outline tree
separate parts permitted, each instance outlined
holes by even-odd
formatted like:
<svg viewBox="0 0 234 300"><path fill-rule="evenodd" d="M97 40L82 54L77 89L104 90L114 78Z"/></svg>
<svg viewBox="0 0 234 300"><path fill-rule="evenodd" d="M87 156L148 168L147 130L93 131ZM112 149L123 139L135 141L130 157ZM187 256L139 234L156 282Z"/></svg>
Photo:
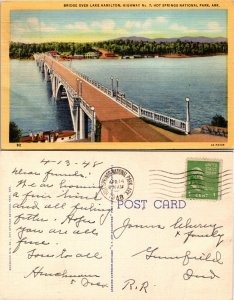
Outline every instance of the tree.
<svg viewBox="0 0 234 300"><path fill-rule="evenodd" d="M143 55L152 54L162 55L165 54L175 54L198 55L207 55L219 53L227 53L228 49L227 42L205 43L182 41L178 39L177 41L173 42L162 42L160 43L144 41L120 40L112 40L100 42L92 43L78 43L72 42L68 43L60 42L47 42L39 44L34 43L30 44L15 42L11 42L9 52L11 58L28 58L32 56L34 52L44 52L52 50L56 50L63 53L64 52L72 54L83 54L98 48L103 48L108 51L112 51L120 55L124 55L145 54Z"/></svg>
<svg viewBox="0 0 234 300"><path fill-rule="evenodd" d="M22 132L18 127L15 122L10 122L9 131L9 138L10 142L19 142L20 140L20 139Z"/></svg>
<svg viewBox="0 0 234 300"><path fill-rule="evenodd" d="M226 128L227 127L227 123L228 123L226 119L222 116L217 114L212 118L211 125L214 126Z"/></svg>

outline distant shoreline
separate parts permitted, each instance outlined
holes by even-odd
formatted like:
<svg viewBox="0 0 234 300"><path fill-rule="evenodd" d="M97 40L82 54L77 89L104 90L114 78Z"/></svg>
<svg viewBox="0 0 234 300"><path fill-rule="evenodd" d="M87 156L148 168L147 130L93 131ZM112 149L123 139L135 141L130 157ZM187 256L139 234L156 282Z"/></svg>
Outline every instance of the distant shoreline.
<svg viewBox="0 0 234 300"><path fill-rule="evenodd" d="M224 56L228 54L225 53L215 53L215 54L199 55L193 55L177 54L169 54L161 55L158 57L171 58L188 58L203 57L218 56Z"/></svg>
<svg viewBox="0 0 234 300"><path fill-rule="evenodd" d="M214 53L216 54L199 55L194 55L176 54L171 54L155 55L155 58L190 58L203 57L220 56L225 56L228 54L224 53ZM33 60L35 59L31 56L27 58L9 58L11 59L15 59L23 61L24 60ZM104 58L107 59L117 59L121 57L115 57L113 58ZM142 58L136 58L138 59L142 59L146 57L140 57ZM74 58L70 60L81 60L79 59L74 59ZM92 58L87 59L86 57L86 60L90 60ZM103 58L97 58L100 59L105 59ZM150 58L154 58L152 57L147 57Z"/></svg>

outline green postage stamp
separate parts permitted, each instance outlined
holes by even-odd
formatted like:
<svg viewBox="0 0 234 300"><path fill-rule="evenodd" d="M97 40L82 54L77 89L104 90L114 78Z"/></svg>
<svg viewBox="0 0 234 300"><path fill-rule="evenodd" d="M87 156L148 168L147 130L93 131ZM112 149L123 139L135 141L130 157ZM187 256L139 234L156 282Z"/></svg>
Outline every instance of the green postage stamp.
<svg viewBox="0 0 234 300"><path fill-rule="evenodd" d="M186 190L186 199L216 200L220 199L219 191L220 183L220 161L210 160L187 160L187 167Z"/></svg>

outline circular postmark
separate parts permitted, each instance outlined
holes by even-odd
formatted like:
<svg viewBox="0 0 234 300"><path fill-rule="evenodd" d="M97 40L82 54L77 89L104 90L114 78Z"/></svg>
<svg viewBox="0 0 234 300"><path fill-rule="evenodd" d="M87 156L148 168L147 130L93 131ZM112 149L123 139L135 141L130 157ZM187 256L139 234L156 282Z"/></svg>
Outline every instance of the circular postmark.
<svg viewBox="0 0 234 300"><path fill-rule="evenodd" d="M129 198L132 194L134 189L134 179L131 173L127 170L121 167L112 167L108 169L107 169L102 175L100 179L99 184L101 188L101 192L102 194L106 199L114 201L115 200L125 200Z"/></svg>

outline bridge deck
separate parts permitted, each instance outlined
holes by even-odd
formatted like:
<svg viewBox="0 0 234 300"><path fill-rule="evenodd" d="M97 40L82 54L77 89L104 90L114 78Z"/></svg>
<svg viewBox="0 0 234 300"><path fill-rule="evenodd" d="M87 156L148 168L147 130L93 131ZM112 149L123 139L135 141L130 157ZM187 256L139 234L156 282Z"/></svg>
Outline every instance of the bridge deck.
<svg viewBox="0 0 234 300"><path fill-rule="evenodd" d="M77 79L82 82L82 96L89 105L95 108L97 119L101 122L102 126L101 141L104 142L114 141L125 142L166 142L171 140L162 134L153 129L146 123L123 107L114 101L100 90L84 80L67 68L49 57L45 55L45 60L48 65L53 66L53 70L59 74L63 79L67 81L72 88L76 91L78 91L78 86Z"/></svg>

